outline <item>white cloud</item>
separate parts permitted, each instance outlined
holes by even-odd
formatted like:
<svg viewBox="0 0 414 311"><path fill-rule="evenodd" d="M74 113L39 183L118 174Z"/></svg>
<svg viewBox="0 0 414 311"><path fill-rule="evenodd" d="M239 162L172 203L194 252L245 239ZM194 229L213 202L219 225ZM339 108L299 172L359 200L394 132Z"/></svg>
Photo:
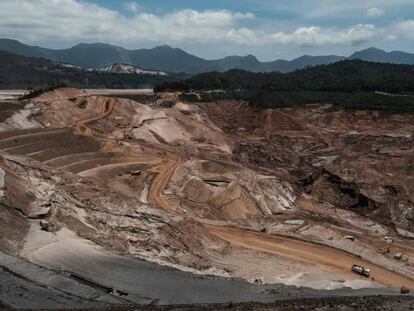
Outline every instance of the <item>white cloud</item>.
<svg viewBox="0 0 414 311"><path fill-rule="evenodd" d="M122 42L132 41L161 42L178 42L182 40L209 41L221 41L228 30L235 26L238 21L256 18L252 13L243 13L224 10L213 10L199 11L188 9L179 11L164 15L157 15L143 12L133 3L126 4L128 8L136 13L129 17L114 11L87 2L74 0L0 0L0 37L11 37L31 42L50 41L64 42L68 40L77 41L99 41Z"/></svg>
<svg viewBox="0 0 414 311"><path fill-rule="evenodd" d="M258 3L261 7L270 11L278 11L282 10L295 13L303 18L316 19L328 17L330 18L351 19L355 17L362 17L361 12L364 16L369 8L381 8L385 12L389 10L413 10L413 0L346 0L288 0L283 1L255 0L250 0Z"/></svg>
<svg viewBox="0 0 414 311"><path fill-rule="evenodd" d="M236 43L247 44L291 44L301 46L319 46L331 44L339 44L356 45L368 41L376 36L377 30L374 25L365 25L361 24L344 29L325 29L315 26L305 27L301 27L290 33L283 32L265 33L244 28L240 29L231 29L226 36Z"/></svg>
<svg viewBox="0 0 414 311"><path fill-rule="evenodd" d="M375 7L374 7L367 9L367 16L370 17L374 18L376 17L380 17L384 15L385 15L385 11L383 9Z"/></svg>
<svg viewBox="0 0 414 311"><path fill-rule="evenodd" d="M141 10L141 6L136 2L125 2L124 5L125 9L132 13L136 14L137 13Z"/></svg>
<svg viewBox="0 0 414 311"><path fill-rule="evenodd" d="M136 2L129 2L125 4L128 9L135 14L129 16L84 1L72 0L0 0L0 37L15 38L29 43L81 41L86 42L95 42L99 41L125 45L144 43L154 43L185 44L189 42L197 44L220 44L257 46L286 45L298 46L355 45L379 38L414 38L414 21L407 21L385 27L379 28L371 24L360 24L342 28L321 27L314 25L299 27L290 31L276 30L262 30L257 27L245 27L245 21L256 19L255 15L251 13L234 12L226 10L211 10L199 11L188 9L173 12L168 14L158 15L145 12L140 8Z"/></svg>
<svg viewBox="0 0 414 311"><path fill-rule="evenodd" d="M407 39L414 40L414 20L406 20L408 21L404 21L396 23L392 28L392 33L391 35L395 37L394 38L398 37L402 37Z"/></svg>

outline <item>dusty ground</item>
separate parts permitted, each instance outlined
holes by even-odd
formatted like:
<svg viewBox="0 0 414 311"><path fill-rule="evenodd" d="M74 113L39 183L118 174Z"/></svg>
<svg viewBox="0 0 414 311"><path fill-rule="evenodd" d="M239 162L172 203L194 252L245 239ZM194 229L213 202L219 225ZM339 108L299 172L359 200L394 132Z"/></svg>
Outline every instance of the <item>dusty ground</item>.
<svg viewBox="0 0 414 311"><path fill-rule="evenodd" d="M375 296L369 296L367 297L352 298L348 297L313 299L291 299L287 301L281 301L271 304L247 303L238 303L210 305L187 305L160 307L155 306L135 307L130 308L120 307L114 307L95 309L80 309L83 310L93 310L124 311L141 310L180 311L196 311L219 310L254 311L270 310L275 311L311 311L309 310L317 311L334 310L349 311L353 310L382 311L395 311L393 310L406 311L414 309L414 301L410 298L403 297ZM0 310L9 310L5 308L0 305Z"/></svg>
<svg viewBox="0 0 414 311"><path fill-rule="evenodd" d="M1 103L0 146L1 225L0 250L48 268L87 276L88 280L126 292L135 302L157 298L128 282L134 271L128 260L117 269L111 281L102 273L108 269L102 262L100 250L116 256L107 263L123 262L122 256L132 256L199 274L240 278L253 283L283 284L330 290L344 288L371 288L379 293L389 293L387 288L414 287L414 234L412 218L413 198L413 117L398 115L385 116L374 112L337 112L325 106L258 111L240 102L223 102L197 105L179 102L173 94L152 94L145 97L146 105L127 98L109 97L74 89L60 89L26 102ZM372 278L364 278L350 272L353 263L371 268ZM236 290L221 300L256 300L251 294L240 295ZM177 285L176 301L186 302L190 289L184 291ZM208 293L200 290L201 295L197 302L208 302ZM389 246L389 252L382 254L376 250ZM386 243L384 236L392 237L394 242Z"/></svg>

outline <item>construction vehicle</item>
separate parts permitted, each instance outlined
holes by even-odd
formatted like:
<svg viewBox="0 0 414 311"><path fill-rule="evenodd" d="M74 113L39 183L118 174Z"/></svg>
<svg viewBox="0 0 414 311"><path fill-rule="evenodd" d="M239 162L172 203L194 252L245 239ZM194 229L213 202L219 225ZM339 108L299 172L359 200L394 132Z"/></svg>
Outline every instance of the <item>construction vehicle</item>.
<svg viewBox="0 0 414 311"><path fill-rule="evenodd" d="M383 254L384 255L390 253L390 247L388 246L383 246L385 247L378 248L377 251L379 254Z"/></svg>
<svg viewBox="0 0 414 311"><path fill-rule="evenodd" d="M370 275L370 269L359 266L355 264L352 267L352 272L356 273L365 277L369 277Z"/></svg>
<svg viewBox="0 0 414 311"><path fill-rule="evenodd" d="M130 170L129 173L129 175L133 176L137 176L141 175L142 171L141 173L141 170Z"/></svg>

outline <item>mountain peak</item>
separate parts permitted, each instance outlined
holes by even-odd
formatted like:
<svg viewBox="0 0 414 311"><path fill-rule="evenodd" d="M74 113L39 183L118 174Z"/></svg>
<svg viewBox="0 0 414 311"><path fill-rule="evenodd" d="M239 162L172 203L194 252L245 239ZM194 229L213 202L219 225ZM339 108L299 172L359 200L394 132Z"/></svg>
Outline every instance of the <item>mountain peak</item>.
<svg viewBox="0 0 414 311"><path fill-rule="evenodd" d="M383 50L375 47L371 47L360 51L358 52L374 52L387 53Z"/></svg>
<svg viewBox="0 0 414 311"><path fill-rule="evenodd" d="M376 48L372 47L355 53L350 56L350 59L358 59L366 61L386 63L403 64L407 64L414 65L414 54L407 53L398 51L391 52L387 52L383 50Z"/></svg>
<svg viewBox="0 0 414 311"><path fill-rule="evenodd" d="M174 48L169 45L165 44L166 45L161 45L154 48L152 49L163 50L167 50L165 51L170 50L174 50Z"/></svg>
<svg viewBox="0 0 414 311"><path fill-rule="evenodd" d="M251 54L248 55L244 57L246 60L254 61L257 61L258 63L258 61L257 57Z"/></svg>
<svg viewBox="0 0 414 311"><path fill-rule="evenodd" d="M82 43L68 49L53 50L24 44L12 39L0 39L0 50L6 51L23 56L43 58L62 63L66 63L85 68L103 69L116 63L133 65L138 67L166 72L186 73L191 74L213 71L226 71L232 69L240 69L255 72L269 72L274 71L287 72L312 66L336 62L348 58L334 55L316 56L305 55L291 61L283 60L261 62L253 55L239 56L235 55L213 60L207 60L188 53L184 50L166 45L161 45L151 49L144 49L130 50L120 47L104 43ZM375 47L371 47L352 54L348 59L359 59L365 61L414 65L414 54L402 52L387 52Z"/></svg>
<svg viewBox="0 0 414 311"><path fill-rule="evenodd" d="M371 47L354 53L349 57L352 59L356 58L363 59L369 57L383 57L388 54L386 51L373 47Z"/></svg>
<svg viewBox="0 0 414 311"><path fill-rule="evenodd" d="M235 55L231 56L227 56L221 59L234 60L243 60L254 61L258 61L258 60L254 55L248 54L250 55L243 56Z"/></svg>
<svg viewBox="0 0 414 311"><path fill-rule="evenodd" d="M88 48L105 47L114 47L114 48L116 47L106 43L101 43L97 42L99 43L80 43L72 47L72 49L81 48Z"/></svg>

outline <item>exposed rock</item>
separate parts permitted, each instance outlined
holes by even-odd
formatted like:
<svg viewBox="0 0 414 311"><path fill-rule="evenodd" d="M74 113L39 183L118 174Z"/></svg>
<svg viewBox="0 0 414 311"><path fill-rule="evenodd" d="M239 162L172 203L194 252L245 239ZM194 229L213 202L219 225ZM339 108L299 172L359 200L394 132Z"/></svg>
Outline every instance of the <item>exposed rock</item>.
<svg viewBox="0 0 414 311"><path fill-rule="evenodd" d="M411 263L401 254L400 262L376 252L386 235L414 235L412 151L413 147L411 132L414 121L412 116L384 117L380 114L333 111L321 105L298 108L260 110L239 102L194 105L171 99L176 105L150 102L146 106L131 100L92 96L74 89L63 89L46 94L34 100L35 118L45 128L20 130L0 132L1 166L0 185L5 194L0 199L0 248L17 254L28 235L28 218L32 223L30 232L54 241L69 231L109 251L145 259L200 273L232 276L258 283L279 282L301 286L324 288L381 286L369 279L362 281L350 273L348 265L354 261L369 265L368 261L394 277L393 286L405 285L414 274ZM411 241L398 241L397 250L408 253ZM376 282L389 286L381 275L375 275ZM333 256L315 256L317 250ZM342 260L343 265L336 265L336 256Z"/></svg>
<svg viewBox="0 0 414 311"><path fill-rule="evenodd" d="M256 278L251 280L251 283L256 285L260 285L264 283L263 277L259 277L261 278Z"/></svg>
<svg viewBox="0 0 414 311"><path fill-rule="evenodd" d="M285 180L299 183L321 203L329 203L333 206L351 210L387 225L395 224L400 235L412 237L409 232L414 232L414 223L411 219L414 188L412 177L414 141L412 137L412 127L414 117L410 115L387 115L376 112L365 111L361 113L346 111L332 111L327 106L318 105L299 108L284 108L269 110L262 110L234 101L227 101L202 105L203 107L221 128L236 140L234 151L235 157L243 164L267 174L273 174ZM236 130L242 127L247 130L242 133ZM305 176L314 176L309 181Z"/></svg>
<svg viewBox="0 0 414 311"><path fill-rule="evenodd" d="M398 234L404 237L414 239L414 233L410 231L400 228L397 227L396 229Z"/></svg>
<svg viewBox="0 0 414 311"><path fill-rule="evenodd" d="M12 207L0 204L0 250L4 251L11 254L17 254L23 246L26 235L29 229L29 223L26 217L25 217L15 209Z"/></svg>
<svg viewBox="0 0 414 311"><path fill-rule="evenodd" d="M40 223L41 229L48 232L55 232L60 230L61 229L61 225L57 223L56 219L53 219L50 221L43 219L42 219Z"/></svg>
<svg viewBox="0 0 414 311"><path fill-rule="evenodd" d="M0 198L3 197L4 197L5 178L5 176L6 174L4 170L0 168Z"/></svg>
<svg viewBox="0 0 414 311"><path fill-rule="evenodd" d="M302 225L306 222L303 220L288 220L284 222L286 223L284 224L293 225Z"/></svg>
<svg viewBox="0 0 414 311"><path fill-rule="evenodd" d="M241 219L255 216L260 215L260 210L258 210L254 202L247 192L238 184L235 182L231 182L227 187L223 188L206 202L207 204L211 206L211 213L213 217L220 219Z"/></svg>

